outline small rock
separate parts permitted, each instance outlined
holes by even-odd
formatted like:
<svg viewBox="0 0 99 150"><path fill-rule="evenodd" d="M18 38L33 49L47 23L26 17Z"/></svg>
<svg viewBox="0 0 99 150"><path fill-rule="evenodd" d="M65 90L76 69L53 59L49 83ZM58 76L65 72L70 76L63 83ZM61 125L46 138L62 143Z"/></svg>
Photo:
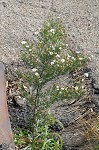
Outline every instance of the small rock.
<svg viewBox="0 0 99 150"><path fill-rule="evenodd" d="M72 106L68 106L68 103L64 103L64 101L62 104L57 107L56 105L53 105L52 109L51 107L51 112L54 116L56 118L59 120L60 120L60 121L63 125L64 127L68 127L71 123L75 122L76 119L77 121L77 117L78 119L81 115L81 114L80 110L76 107L75 108L71 105Z"/></svg>
<svg viewBox="0 0 99 150"><path fill-rule="evenodd" d="M64 149L66 147L67 148L74 147L78 147L82 145L83 145L84 141L85 143L85 138L83 134L83 133L76 129L74 131L70 131L72 130L65 132L67 131L62 131L62 134L61 134L63 141Z"/></svg>
<svg viewBox="0 0 99 150"><path fill-rule="evenodd" d="M94 84L94 94L99 94L99 84L97 83L98 84Z"/></svg>
<svg viewBox="0 0 99 150"><path fill-rule="evenodd" d="M7 7L7 5L4 1L3 3L2 1L3 7Z"/></svg>
<svg viewBox="0 0 99 150"><path fill-rule="evenodd" d="M26 99L21 97L22 96L15 96L15 99L17 104L22 107L26 106Z"/></svg>
<svg viewBox="0 0 99 150"><path fill-rule="evenodd" d="M89 73L84 73L85 77L88 78L89 77Z"/></svg>
<svg viewBox="0 0 99 150"><path fill-rule="evenodd" d="M99 96L95 95L94 94L93 101L96 107L99 107Z"/></svg>

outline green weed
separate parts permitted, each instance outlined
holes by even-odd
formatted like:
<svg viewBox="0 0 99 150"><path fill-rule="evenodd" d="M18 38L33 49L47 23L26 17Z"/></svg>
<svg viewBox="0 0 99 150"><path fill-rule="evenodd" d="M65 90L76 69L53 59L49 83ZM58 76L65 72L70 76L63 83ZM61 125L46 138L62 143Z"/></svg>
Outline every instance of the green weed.
<svg viewBox="0 0 99 150"><path fill-rule="evenodd" d="M56 85L52 85L54 86L49 89L51 90L46 90L46 92L42 92L42 90L43 86L51 80L61 75L75 71L87 65L88 61L88 59L83 53L69 50L67 50L66 43L66 35L65 30L60 21L52 19L46 22L45 22L42 28L37 35L38 41L36 46L32 43L28 43L27 41L23 41L22 44L24 49L22 55L22 59L26 65L28 70L24 72L26 73L19 73L22 81L20 85L21 96L25 97L33 109L32 124L31 128L28 132L28 130L20 130L18 134L15 135L15 141L18 146L29 150L58 150L62 148L62 140L59 134L55 133L52 133L49 129L49 127L54 121L53 117L50 116L46 110L47 109L53 104L58 101L61 101L65 99L70 99L74 98L79 99L83 93L84 92L80 82L77 82L75 86L69 87L63 87Z"/></svg>

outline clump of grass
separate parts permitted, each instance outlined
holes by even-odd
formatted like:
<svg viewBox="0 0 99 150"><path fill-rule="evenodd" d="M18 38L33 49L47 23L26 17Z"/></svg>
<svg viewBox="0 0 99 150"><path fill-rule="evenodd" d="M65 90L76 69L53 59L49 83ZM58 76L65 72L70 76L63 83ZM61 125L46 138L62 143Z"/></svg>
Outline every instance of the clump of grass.
<svg viewBox="0 0 99 150"><path fill-rule="evenodd" d="M61 75L75 71L87 65L88 61L88 59L83 53L69 50L67 50L66 43L66 35L65 30L60 21L52 19L46 22L45 22L42 28L39 32L37 36L38 40L36 48L33 43L28 43L27 41L23 41L22 44L24 49L22 55L22 59L26 65L29 70L24 73L20 73L21 81L22 81L20 86L21 96L25 97L33 109L32 123L30 131L26 130L25 132L21 130L19 134L16 134L15 142L21 147L26 147L26 149L37 150L41 149L42 150L54 150L54 149L58 150L62 148L62 140L59 134L50 132L49 127L51 123L52 125L55 121L51 115L47 112L46 113L46 108L48 108L53 104L58 101L63 101L61 100L75 98L79 99L83 93L84 92L80 82L77 82L75 86L69 87L62 87L55 85L48 90L44 93L42 91L43 86L49 81ZM20 140L22 140L21 144Z"/></svg>
<svg viewBox="0 0 99 150"><path fill-rule="evenodd" d="M91 150L98 150L99 148L99 118L98 117L96 118L89 120L91 121L86 122L86 130L85 135L88 141L89 141L90 147Z"/></svg>

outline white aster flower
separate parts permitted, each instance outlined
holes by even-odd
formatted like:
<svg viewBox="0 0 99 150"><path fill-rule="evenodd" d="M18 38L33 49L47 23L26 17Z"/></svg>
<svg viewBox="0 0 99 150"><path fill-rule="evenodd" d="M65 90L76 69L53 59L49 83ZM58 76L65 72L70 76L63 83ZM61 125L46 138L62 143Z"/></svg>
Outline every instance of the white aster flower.
<svg viewBox="0 0 99 150"><path fill-rule="evenodd" d="M84 59L80 57L79 60L83 60Z"/></svg>
<svg viewBox="0 0 99 150"><path fill-rule="evenodd" d="M59 90L59 86L56 86L56 89Z"/></svg>
<svg viewBox="0 0 99 150"><path fill-rule="evenodd" d="M60 55L58 54L55 56L58 58L60 58Z"/></svg>
<svg viewBox="0 0 99 150"><path fill-rule="evenodd" d="M65 61L65 59L61 59L61 62L64 63Z"/></svg>
<svg viewBox="0 0 99 150"><path fill-rule="evenodd" d="M90 60L93 58L89 57L87 58Z"/></svg>
<svg viewBox="0 0 99 150"><path fill-rule="evenodd" d="M68 47L68 44L66 44L66 47Z"/></svg>
<svg viewBox="0 0 99 150"><path fill-rule="evenodd" d="M67 56L69 59L71 57L68 53Z"/></svg>
<svg viewBox="0 0 99 150"><path fill-rule="evenodd" d="M50 32L54 34L55 33L55 29L51 29Z"/></svg>
<svg viewBox="0 0 99 150"><path fill-rule="evenodd" d="M93 112L93 109L91 107L90 111Z"/></svg>
<svg viewBox="0 0 99 150"><path fill-rule="evenodd" d="M84 89L84 86L82 84L82 89Z"/></svg>
<svg viewBox="0 0 99 150"><path fill-rule="evenodd" d="M84 82L84 79L82 79L82 82Z"/></svg>
<svg viewBox="0 0 99 150"><path fill-rule="evenodd" d="M29 48L29 45L26 45L26 48Z"/></svg>
<svg viewBox="0 0 99 150"><path fill-rule="evenodd" d="M28 43L26 41L22 41L21 44L24 45Z"/></svg>
<svg viewBox="0 0 99 150"><path fill-rule="evenodd" d="M36 60L39 61L38 57Z"/></svg>
<svg viewBox="0 0 99 150"><path fill-rule="evenodd" d="M49 52L51 56L52 54L53 56L53 52Z"/></svg>
<svg viewBox="0 0 99 150"><path fill-rule="evenodd" d="M38 72L37 73L36 71L35 76L39 77L40 76Z"/></svg>
<svg viewBox="0 0 99 150"><path fill-rule="evenodd" d="M76 92L78 89L77 85L75 88Z"/></svg>
<svg viewBox="0 0 99 150"><path fill-rule="evenodd" d="M54 65L54 62L51 62L51 65Z"/></svg>
<svg viewBox="0 0 99 150"><path fill-rule="evenodd" d="M38 35L39 33L39 31L37 31L36 30L35 35Z"/></svg>
<svg viewBox="0 0 99 150"><path fill-rule="evenodd" d="M56 60L53 60L51 63L52 66L54 64Z"/></svg>
<svg viewBox="0 0 99 150"><path fill-rule="evenodd" d="M63 86L61 89L62 90L64 90Z"/></svg>
<svg viewBox="0 0 99 150"><path fill-rule="evenodd" d="M27 88L24 84L23 87L26 91L27 89Z"/></svg>
<svg viewBox="0 0 99 150"><path fill-rule="evenodd" d="M63 47L59 47L59 50L63 49L61 48Z"/></svg>
<svg viewBox="0 0 99 150"><path fill-rule="evenodd" d="M31 50L33 49L29 49L29 52L33 51Z"/></svg>
<svg viewBox="0 0 99 150"><path fill-rule="evenodd" d="M60 16L58 16L57 19L60 19Z"/></svg>
<svg viewBox="0 0 99 150"><path fill-rule="evenodd" d="M32 71L35 72L39 69L33 68Z"/></svg>
<svg viewBox="0 0 99 150"><path fill-rule="evenodd" d="M76 60L74 59L76 58L72 57L73 60Z"/></svg>
<svg viewBox="0 0 99 150"><path fill-rule="evenodd" d="M82 53L80 51L76 51L77 54Z"/></svg>
<svg viewBox="0 0 99 150"><path fill-rule="evenodd" d="M71 57L68 53L67 55L67 59L68 61Z"/></svg>

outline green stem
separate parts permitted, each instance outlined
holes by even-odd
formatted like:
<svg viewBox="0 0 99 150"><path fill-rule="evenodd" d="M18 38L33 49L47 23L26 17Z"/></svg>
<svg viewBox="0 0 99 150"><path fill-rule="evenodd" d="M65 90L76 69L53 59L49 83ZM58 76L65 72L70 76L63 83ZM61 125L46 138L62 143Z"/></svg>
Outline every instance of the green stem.
<svg viewBox="0 0 99 150"><path fill-rule="evenodd" d="M35 125L36 121L35 123L36 119L36 111L39 100L39 83L38 85L36 95L34 103L34 108L33 113L32 126L32 131L33 141L35 138ZM35 145L34 148L33 150L35 150Z"/></svg>

